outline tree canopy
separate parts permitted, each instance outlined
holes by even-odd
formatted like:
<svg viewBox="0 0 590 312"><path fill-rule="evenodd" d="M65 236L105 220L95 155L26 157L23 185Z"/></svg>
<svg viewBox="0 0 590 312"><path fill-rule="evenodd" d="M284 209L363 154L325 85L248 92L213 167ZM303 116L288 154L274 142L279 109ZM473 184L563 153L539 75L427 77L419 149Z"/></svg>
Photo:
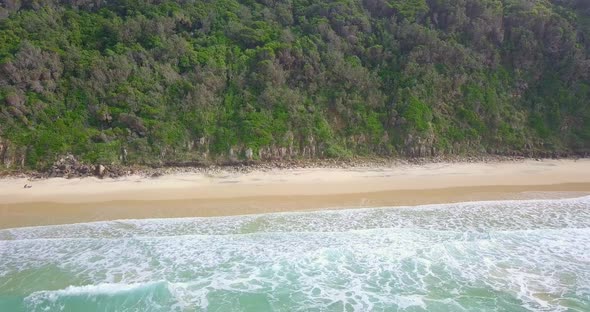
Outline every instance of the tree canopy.
<svg viewBox="0 0 590 312"><path fill-rule="evenodd" d="M406 157L475 153L511 154L560 153L581 153L590 151L590 1L581 0L195 0L7 0L0 4L0 139L0 155L9 149L21 151L25 167L45 168L60 155L71 153L88 162L142 164L254 157L256 159L374 155Z"/></svg>

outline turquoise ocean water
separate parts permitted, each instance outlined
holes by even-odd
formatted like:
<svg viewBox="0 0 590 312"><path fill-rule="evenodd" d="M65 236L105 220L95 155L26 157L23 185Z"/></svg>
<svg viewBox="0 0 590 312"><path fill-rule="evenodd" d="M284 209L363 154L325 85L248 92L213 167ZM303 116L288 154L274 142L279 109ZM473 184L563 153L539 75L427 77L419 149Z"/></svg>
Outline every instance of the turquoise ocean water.
<svg viewBox="0 0 590 312"><path fill-rule="evenodd" d="M590 196L572 199L480 202L409 207L346 210L209 218L131 220L0 230L0 311L10 312L27 311L590 311Z"/></svg>

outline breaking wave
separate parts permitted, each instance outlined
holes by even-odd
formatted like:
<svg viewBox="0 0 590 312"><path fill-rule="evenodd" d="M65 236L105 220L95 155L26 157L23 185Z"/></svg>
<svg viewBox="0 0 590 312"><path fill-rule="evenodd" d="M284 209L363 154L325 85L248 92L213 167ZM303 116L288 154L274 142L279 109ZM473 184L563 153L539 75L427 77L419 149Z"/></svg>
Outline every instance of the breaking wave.
<svg viewBox="0 0 590 312"><path fill-rule="evenodd" d="M486 311L491 309L517 311L590 311L590 196L574 199L478 202L410 207L379 208L207 218L128 220L0 230L0 311L311 311L410 311L451 310Z"/></svg>

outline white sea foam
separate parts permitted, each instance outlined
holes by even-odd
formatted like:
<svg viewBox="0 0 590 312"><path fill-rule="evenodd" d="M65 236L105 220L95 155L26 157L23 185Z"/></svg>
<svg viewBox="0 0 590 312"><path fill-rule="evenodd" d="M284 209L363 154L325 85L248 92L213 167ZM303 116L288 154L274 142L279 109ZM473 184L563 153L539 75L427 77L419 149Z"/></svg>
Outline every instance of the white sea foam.
<svg viewBox="0 0 590 312"><path fill-rule="evenodd" d="M415 228L465 231L469 230L547 228L588 227L590 222L590 196L577 198L540 200L521 200L472 202L415 206L328 210L313 212L290 212L254 215L202 218L185 218L122 220L48 226L30 227L0 230L0 240L17 240L43 238L86 238L97 237L102 238L115 237L202 235L216 235L239 234L258 232L338 232L358 229L383 228Z"/></svg>
<svg viewBox="0 0 590 312"><path fill-rule="evenodd" d="M148 283L134 283L130 284L120 283L102 283L94 285L72 286L68 286L67 288L53 291L40 291L32 293L28 298L37 297L44 297L51 298L48 300L54 301L56 298L69 296L92 295L92 296L99 295L112 295L135 291L142 288L157 286L165 282L150 282Z"/></svg>
<svg viewBox="0 0 590 312"><path fill-rule="evenodd" d="M160 282L138 283L129 284L121 283L103 283L95 285L69 286L64 289L49 291L41 291L33 292L24 299L24 303L28 310L37 311L68 311L67 305L71 303L88 301L87 309L108 311L111 306L119 311L140 311L149 309L154 311L158 311L164 308L158 300L162 298L162 293L158 293L159 290L164 292L164 296L168 293L167 283L159 281ZM135 297L132 299L125 299L116 301L112 298L117 297ZM116 305L114 305L108 300L115 301Z"/></svg>
<svg viewBox="0 0 590 312"><path fill-rule="evenodd" d="M455 310L484 311L495 305L507 310L583 311L590 307L590 196L577 199L485 202L411 207L260 215L239 217L143 220L132 220L10 230L0 234L0 293L25 292L29 310L60 309L93 298L96 307L105 308L105 301L135 308L146 301L163 311L262 310L290 311L295 309L336 311L403 310ZM48 276L62 276L48 285L43 281Z"/></svg>

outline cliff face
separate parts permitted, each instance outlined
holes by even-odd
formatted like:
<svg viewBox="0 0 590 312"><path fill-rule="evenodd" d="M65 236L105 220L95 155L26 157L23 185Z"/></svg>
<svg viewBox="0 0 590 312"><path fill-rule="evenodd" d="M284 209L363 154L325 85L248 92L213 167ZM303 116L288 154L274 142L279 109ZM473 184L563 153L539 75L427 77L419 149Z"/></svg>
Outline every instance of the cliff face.
<svg viewBox="0 0 590 312"><path fill-rule="evenodd" d="M2 167L48 168L63 156L71 154L84 163L123 165L363 156L412 157L484 154L554 156L590 152L590 2L579 0L413 0L366 0L192 1L144 0L118 1L23 0L3 2L0 8L0 123Z"/></svg>
<svg viewBox="0 0 590 312"><path fill-rule="evenodd" d="M0 166L5 169L20 169L25 168L26 154L26 147L16 145L4 139L0 138Z"/></svg>

